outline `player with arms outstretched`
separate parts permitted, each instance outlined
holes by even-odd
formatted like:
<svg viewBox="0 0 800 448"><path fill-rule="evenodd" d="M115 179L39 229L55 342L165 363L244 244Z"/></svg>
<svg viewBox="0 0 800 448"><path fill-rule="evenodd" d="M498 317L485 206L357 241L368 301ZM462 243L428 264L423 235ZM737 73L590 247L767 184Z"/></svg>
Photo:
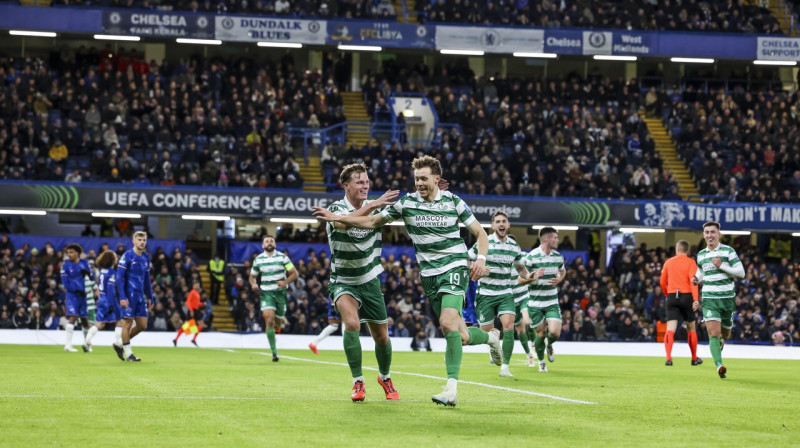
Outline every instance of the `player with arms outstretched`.
<svg viewBox="0 0 800 448"><path fill-rule="evenodd" d="M695 285L702 284L701 302L693 302L693 310L702 309L702 314L709 336L709 347L720 378L725 380L727 371L722 361L721 352L724 345L724 340L730 337L733 321L733 315L735 308L735 292L734 278L743 278L745 274L744 267L734 249L720 242L721 234L720 223L711 221L704 224L702 234L708 246L697 254L697 272L691 283Z"/></svg>
<svg viewBox="0 0 800 448"><path fill-rule="evenodd" d="M413 160L412 164L417 192L404 197L378 214L367 216L340 216L320 207L315 207L315 215L327 221L338 221L349 226L374 230L402 217L413 243L417 260L420 266L421 282L433 310L439 319L440 327L446 338L447 344L445 359L448 380L443 393L431 397L435 403L454 407L457 402L457 385L462 357L462 345L490 344L496 356L495 363L501 366L502 358L498 329L488 333L476 327L467 327L461 315L469 279L477 280L486 274L485 260L488 249L488 236L465 203L457 195L439 190L438 183L441 179L442 169L438 160L429 156L423 156ZM459 223L463 223L478 240L478 254L476 262L469 266L466 246L460 235Z"/></svg>
<svg viewBox="0 0 800 448"><path fill-rule="evenodd" d="M528 310L531 322L531 327L535 329L536 334L534 344L540 372L547 372L547 367L544 361L544 355L546 350L548 359L552 364L555 360L553 344L560 337L562 320L558 297L557 285L563 280L566 274L564 258L557 250L559 240L557 231L552 227L544 227L539 231L540 246L525 255L523 263L530 274L527 278L519 277L520 284L530 284L529 291Z"/></svg>

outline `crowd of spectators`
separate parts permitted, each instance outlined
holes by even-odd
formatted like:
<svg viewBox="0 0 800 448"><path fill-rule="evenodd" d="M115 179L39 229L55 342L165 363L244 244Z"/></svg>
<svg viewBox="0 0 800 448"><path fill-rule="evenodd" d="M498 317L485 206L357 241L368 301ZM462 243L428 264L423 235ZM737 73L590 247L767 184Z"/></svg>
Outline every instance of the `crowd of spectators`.
<svg viewBox="0 0 800 448"><path fill-rule="evenodd" d="M723 90L704 92L689 88L682 95L679 101L670 104L665 111L666 121L672 129L680 155L697 181L701 194L715 196L722 202L800 203L800 127L797 120L798 96L797 91L748 91L739 87L727 93Z"/></svg>
<svg viewBox="0 0 800 448"><path fill-rule="evenodd" d="M180 185L230 186L261 188L301 188L303 183L288 132L288 127L323 127L343 121L341 96L332 79L323 80L318 72L296 70L288 52L279 62L263 62L248 58L210 59L194 56L174 61L146 62L137 51L86 48L75 51L64 49L53 51L49 58L0 59L0 179Z"/></svg>
<svg viewBox="0 0 800 448"><path fill-rule="evenodd" d="M432 72L425 66L405 67L387 61L382 74L365 75L363 89L368 108L380 109L392 92L425 92L431 99L441 122L454 123L459 127L436 129L436 143L427 153L439 158L453 191L468 194L481 194L566 197L679 199L676 179L662 168L664 162L655 150L655 143L639 111L646 106L636 80L626 81L597 77L584 80L573 76L556 79L541 78L519 79L487 74L476 79L467 66L441 66ZM361 160L373 168L374 190L413 188L410 163L422 150L421 145L374 140L361 148L332 145L323 149L322 158L328 180L333 184L337 179L340 165Z"/></svg>
<svg viewBox="0 0 800 448"><path fill-rule="evenodd" d="M602 0L545 0L536 2L527 0L496 2L488 0L420 0L415 3L417 19L421 22L440 23L459 23L514 26L599 28L614 29L727 32L744 33L782 34L778 20L770 12L767 1L728 0L719 2L696 0L626 0L622 1ZM306 0L301 2L246 0L184 0L172 2L152 0L63 0L53 3L64 5L189 11L220 14L232 13L294 16L309 18L350 18L395 20L398 13L391 0Z"/></svg>
<svg viewBox="0 0 800 448"><path fill-rule="evenodd" d="M60 275L60 265L66 258L63 250L48 243L41 247L31 247L28 243L18 248L5 234L0 239L0 328L24 328L44 330L62 329L66 323L64 296ZM177 248L169 254L159 247L151 252L153 292L156 302L148 323L148 330L159 331L176 331L189 314L185 307L185 300L193 283L200 281L197 259L189 247L183 251ZM98 252L89 249L80 256L87 259L97 275L98 269L93 266ZM105 243L99 251L114 250L120 257L128 247L120 245L116 248L110 248ZM207 291L200 291L203 302L208 299ZM213 321L213 313L207 321L209 328Z"/></svg>
<svg viewBox="0 0 800 448"><path fill-rule="evenodd" d="M577 258L568 266L566 279L559 287L563 319L562 340L583 341L626 341L651 342L657 339L658 323L666 320L665 299L659 287L660 271L666 259L674 254L674 249L650 249L642 245L628 249L623 246L617 247L606 270L601 269L594 259ZM792 261L791 252L769 250L750 245L748 239L725 240L737 249L745 268L747 278L737 281L736 315L732 340L744 343L758 342L778 344L800 343L800 313L796 304L800 296L800 263ZM402 254L399 259L389 255L383 259L385 273L380 276L388 313L390 334L399 337L425 338L442 337L419 282L419 268L414 259ZM289 287L287 322L283 331L294 334L317 334L326 326L328 305L328 280L330 272L330 260L325 252L310 249L303 258L295 261L299 276L297 281ZM258 308L258 297L250 290L247 280L251 259L242 266L232 268L228 281L232 299L231 306L239 331L262 331L264 323ZM697 317L697 327L700 340L708 339L702 319Z"/></svg>

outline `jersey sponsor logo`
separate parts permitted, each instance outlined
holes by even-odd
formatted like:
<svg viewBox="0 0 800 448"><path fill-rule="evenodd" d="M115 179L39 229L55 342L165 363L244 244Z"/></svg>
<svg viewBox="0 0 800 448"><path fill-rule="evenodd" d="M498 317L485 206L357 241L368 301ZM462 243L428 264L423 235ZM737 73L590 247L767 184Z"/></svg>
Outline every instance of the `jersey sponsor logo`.
<svg viewBox="0 0 800 448"><path fill-rule="evenodd" d="M352 237L355 238L364 238L368 236L372 230L373 229L351 228L347 230L347 234Z"/></svg>
<svg viewBox="0 0 800 448"><path fill-rule="evenodd" d="M515 257L508 255L490 255L490 261L495 262L501 264L512 264L514 261Z"/></svg>
<svg viewBox="0 0 800 448"><path fill-rule="evenodd" d="M450 222L451 218L446 216L436 215L421 215L413 217L414 222L414 226L421 227L447 227L451 225Z"/></svg>

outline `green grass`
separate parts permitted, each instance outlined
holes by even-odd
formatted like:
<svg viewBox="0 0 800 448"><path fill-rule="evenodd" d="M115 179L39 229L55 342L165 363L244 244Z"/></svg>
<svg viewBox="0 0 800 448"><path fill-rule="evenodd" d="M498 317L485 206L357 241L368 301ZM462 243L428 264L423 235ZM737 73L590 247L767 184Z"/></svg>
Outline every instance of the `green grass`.
<svg viewBox="0 0 800 448"><path fill-rule="evenodd" d="M488 364L488 355L465 354L460 379L596 403L591 405L461 383L457 408L444 408L431 403L430 396L441 391L445 381L406 374L412 373L444 377L443 353L394 353L393 378L402 401L386 402L372 370L365 371L368 400L354 405L349 399L351 380L342 351L323 351L318 357L307 351L283 351L280 363L273 363L265 350L235 350L140 348L135 351L144 361L138 364L120 362L109 347L97 347L93 354L65 353L57 346L0 346L0 358L3 362L0 392L0 431L3 447L70 446L232 446L351 447L396 446L400 447L439 446L451 448L471 446L689 446L792 446L800 440L799 423L796 416L800 403L797 381L800 363L790 361L726 360L730 378L720 381L710 360L700 367L690 367L688 359L676 358L676 366L667 369L660 358L559 356L546 375L525 366L519 353L512 362L513 379L497 377L498 368ZM376 367L373 353L364 354L366 367ZM327 364L302 361L290 357L335 363Z"/></svg>

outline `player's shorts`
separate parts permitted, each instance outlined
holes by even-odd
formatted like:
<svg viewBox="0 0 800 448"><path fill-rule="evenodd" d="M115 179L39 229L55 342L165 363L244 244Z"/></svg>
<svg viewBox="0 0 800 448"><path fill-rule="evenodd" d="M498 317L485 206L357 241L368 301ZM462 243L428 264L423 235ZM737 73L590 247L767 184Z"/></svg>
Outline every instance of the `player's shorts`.
<svg viewBox="0 0 800 448"><path fill-rule="evenodd" d="M509 295L497 296L489 296L478 294L475 299L475 306L476 314L478 318L478 322L481 326L493 323L495 318L505 314L515 314L515 305L513 300L513 296Z"/></svg>
<svg viewBox="0 0 800 448"><path fill-rule="evenodd" d="M469 284L469 270L465 267L459 267L439 275L427 277L421 277L421 282L426 296L430 302L433 310L438 318L440 316L442 304L442 296L447 295L461 296L464 302L466 301L466 294ZM467 304L462 302L462 309ZM461 313L461 308L458 312Z"/></svg>
<svg viewBox="0 0 800 448"><path fill-rule="evenodd" d="M102 322L107 323L116 322L121 319L121 307L116 299L109 300L105 299L101 296L97 302L97 309L96 314L97 322Z"/></svg>
<svg viewBox="0 0 800 448"><path fill-rule="evenodd" d="M331 320L341 320L341 316L333 303L333 300L329 298L328 305L328 319Z"/></svg>
<svg viewBox="0 0 800 448"><path fill-rule="evenodd" d="M350 295L359 303L358 312L360 323L369 322L381 324L389 322L388 321L384 297L379 279L376 277L368 282L360 285L353 285L338 283L329 283L329 291L334 305L333 307L337 315L339 315L336 303L341 296L345 295Z"/></svg>
<svg viewBox="0 0 800 448"><path fill-rule="evenodd" d="M515 309L515 319L514 326L518 325L522 322L523 316L523 309L527 314L527 306L525 301L523 300L514 303Z"/></svg>
<svg viewBox="0 0 800 448"><path fill-rule="evenodd" d="M81 296L72 294L67 291L65 300L66 310L66 316L77 316L83 318L88 317L87 308L87 300L85 296Z"/></svg>
<svg viewBox="0 0 800 448"><path fill-rule="evenodd" d="M528 307L528 311L531 323L531 328L535 328L537 327L546 321L554 320L561 321L562 319L560 307L558 304L555 304L544 307L537 307L531 306L529 300Z"/></svg>
<svg viewBox="0 0 800 448"><path fill-rule="evenodd" d="M703 319L705 322L710 321L720 321L723 328L730 329L733 325L733 315L735 308L735 298L725 298L723 299L703 299L701 303L702 307Z"/></svg>
<svg viewBox="0 0 800 448"><path fill-rule="evenodd" d="M693 302L693 295L690 293L680 293L678 294L672 293L667 296L666 305L666 317L668 321L682 319L687 322L694 322L694 317L692 308Z"/></svg>
<svg viewBox="0 0 800 448"><path fill-rule="evenodd" d="M147 300L143 297L139 298L128 298L128 308L121 308L122 314L122 318L126 319L139 318L141 317L146 318L148 317L148 311Z"/></svg>
<svg viewBox="0 0 800 448"><path fill-rule="evenodd" d="M275 310L275 316L282 319L285 315L287 299L287 291L283 288L282 290L268 291L261 291L260 298L260 307L262 312L267 309Z"/></svg>

